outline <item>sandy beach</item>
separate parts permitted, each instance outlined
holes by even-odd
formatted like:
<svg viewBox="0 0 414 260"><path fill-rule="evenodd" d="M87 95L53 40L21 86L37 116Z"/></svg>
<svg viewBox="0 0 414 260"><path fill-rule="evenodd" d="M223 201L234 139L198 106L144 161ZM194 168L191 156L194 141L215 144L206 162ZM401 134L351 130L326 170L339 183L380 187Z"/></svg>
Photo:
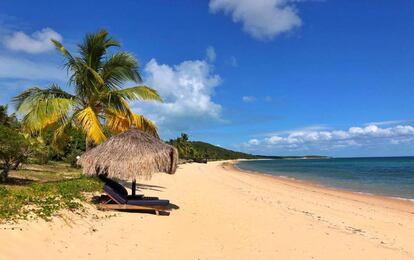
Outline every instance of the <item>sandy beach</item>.
<svg viewBox="0 0 414 260"><path fill-rule="evenodd" d="M0 259L184 259L414 259L414 203L324 188L306 183L239 171L228 163L214 162L206 164L190 164L180 165L176 175L158 174L139 188L146 195L168 199L179 208L171 211L169 216L158 216L150 214L119 212L102 212L89 207L85 216L69 214L54 218L52 222L30 221L12 225L2 225L0 231Z"/></svg>

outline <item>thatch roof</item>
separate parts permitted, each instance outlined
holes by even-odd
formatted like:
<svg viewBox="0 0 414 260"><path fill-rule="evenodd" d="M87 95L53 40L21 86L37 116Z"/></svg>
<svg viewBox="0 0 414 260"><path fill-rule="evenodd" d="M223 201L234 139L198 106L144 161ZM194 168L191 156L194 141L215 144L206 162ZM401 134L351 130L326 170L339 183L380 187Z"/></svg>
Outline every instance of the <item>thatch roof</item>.
<svg viewBox="0 0 414 260"><path fill-rule="evenodd" d="M100 145L84 153L80 158L77 163L83 167L84 174L93 175L105 174L110 178L115 178L123 180L147 179L151 178L152 174L156 172L164 172L174 174L177 167L178 157L178 151L172 146L166 144L157 138L150 135L135 128L132 128L127 131L112 137Z"/></svg>

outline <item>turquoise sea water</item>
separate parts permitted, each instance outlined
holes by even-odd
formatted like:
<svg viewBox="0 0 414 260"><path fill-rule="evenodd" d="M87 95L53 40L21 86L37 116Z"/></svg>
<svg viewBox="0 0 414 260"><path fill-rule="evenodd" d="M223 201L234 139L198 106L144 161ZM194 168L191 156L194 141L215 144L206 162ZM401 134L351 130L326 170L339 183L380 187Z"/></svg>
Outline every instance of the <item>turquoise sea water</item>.
<svg viewBox="0 0 414 260"><path fill-rule="evenodd" d="M317 160L273 160L241 161L237 165L240 169L261 172L277 176L283 176L301 180L305 180L319 183L326 186L349 190L359 192L375 194L414 200L414 157L382 157L380 158L341 158Z"/></svg>

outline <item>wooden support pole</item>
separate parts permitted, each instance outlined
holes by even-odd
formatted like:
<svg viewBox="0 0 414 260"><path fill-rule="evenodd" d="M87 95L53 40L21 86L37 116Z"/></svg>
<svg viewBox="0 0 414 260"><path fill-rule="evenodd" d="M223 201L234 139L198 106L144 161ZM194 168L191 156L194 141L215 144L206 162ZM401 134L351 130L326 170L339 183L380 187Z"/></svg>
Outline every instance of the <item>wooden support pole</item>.
<svg viewBox="0 0 414 260"><path fill-rule="evenodd" d="M134 179L132 183L132 196L135 196L136 194L136 180Z"/></svg>
<svg viewBox="0 0 414 260"><path fill-rule="evenodd" d="M174 172L173 171L174 161L174 151L175 150L171 149L170 154L170 161L171 159L170 168L170 173Z"/></svg>

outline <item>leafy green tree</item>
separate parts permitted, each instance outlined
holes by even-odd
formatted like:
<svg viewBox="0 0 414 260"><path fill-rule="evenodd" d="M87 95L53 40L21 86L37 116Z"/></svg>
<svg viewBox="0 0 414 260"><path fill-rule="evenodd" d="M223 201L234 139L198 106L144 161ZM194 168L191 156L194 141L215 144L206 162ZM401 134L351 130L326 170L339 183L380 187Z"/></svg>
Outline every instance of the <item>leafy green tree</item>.
<svg viewBox="0 0 414 260"><path fill-rule="evenodd" d="M74 56L58 41L52 39L53 43L66 60L66 64L70 77L69 84L74 87L74 94L70 94L54 84L45 89L34 87L28 89L14 98L18 112L24 116L22 121L24 129L30 133L38 133L51 126L55 126L54 139L59 139L66 134L69 128L74 127L82 130L86 137L87 149L104 141L107 137L104 130L104 125L113 133L123 132L133 125L158 137L156 125L144 117L133 112L126 101L131 100L152 100L161 101L160 97L155 90L143 85L139 85L128 88L121 88L126 82L142 83L138 62L130 53L120 51L110 54L109 49L113 47L120 47L120 43L109 36L107 31L101 30L97 32L86 35L82 43L78 45L78 55Z"/></svg>
<svg viewBox="0 0 414 260"><path fill-rule="evenodd" d="M0 125L0 165L1 169L0 176L0 182L5 182L7 179L9 171L20 161L21 161L28 155L26 154L28 147L28 145L24 137L15 130L2 125Z"/></svg>

